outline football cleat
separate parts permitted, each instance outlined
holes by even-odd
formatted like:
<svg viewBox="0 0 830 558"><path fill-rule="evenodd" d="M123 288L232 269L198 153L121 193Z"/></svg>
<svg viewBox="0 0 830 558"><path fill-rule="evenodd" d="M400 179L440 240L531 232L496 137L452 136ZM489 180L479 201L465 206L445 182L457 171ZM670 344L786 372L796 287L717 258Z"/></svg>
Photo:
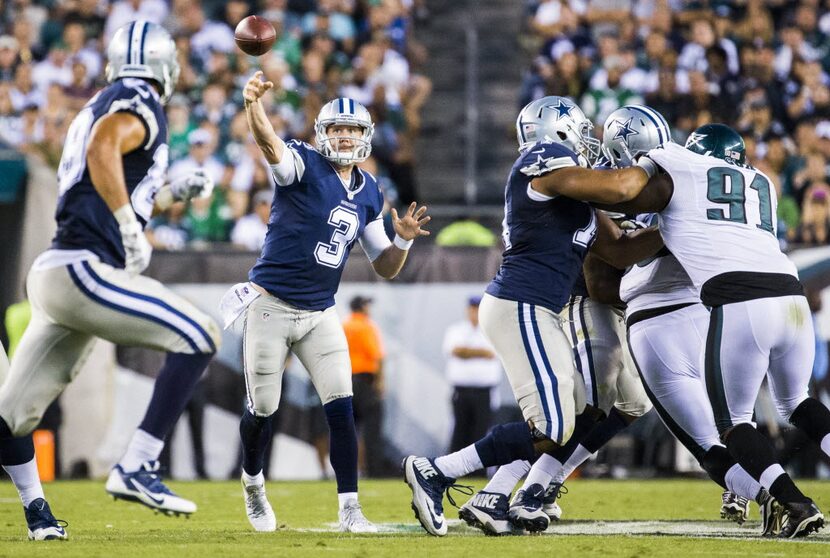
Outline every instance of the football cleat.
<svg viewBox="0 0 830 558"><path fill-rule="evenodd" d="M720 511L720 515L722 519L727 519L741 525L748 519L749 513L749 500L728 490L723 492L722 499L722 505Z"/></svg>
<svg viewBox="0 0 830 558"><path fill-rule="evenodd" d="M510 505L508 513L509 520L514 527L520 528L532 533L544 531L548 528L550 521L549 517L542 508L545 489L541 484L535 483L523 490L519 490Z"/></svg>
<svg viewBox="0 0 830 558"><path fill-rule="evenodd" d="M197 507L195 503L180 497L171 491L162 481L159 470L160 466L159 461L146 461L136 472L126 473L120 465L116 465L111 471L105 486L106 491L116 499L140 503L156 511L169 515L183 515L188 516L196 511Z"/></svg>
<svg viewBox="0 0 830 558"><path fill-rule="evenodd" d="M516 531L510 523L508 517L509 502L507 496L503 494L479 491L459 509L459 518L466 522L469 526L480 529L486 535L496 536L512 534Z"/></svg>
<svg viewBox="0 0 830 558"><path fill-rule="evenodd" d="M546 490L542 501L543 503L542 508L551 521L558 521L561 519L562 511L561 507L557 504L557 499L568 492L568 489L561 483L550 482Z"/></svg>
<svg viewBox="0 0 830 558"><path fill-rule="evenodd" d="M759 507L761 516L761 528L763 537L773 537L778 535L782 528L785 517L785 508L763 488L762 490L763 494L759 503Z"/></svg>
<svg viewBox="0 0 830 558"><path fill-rule="evenodd" d="M339 511L339 529L341 532L358 533L378 533L377 527L366 518L363 513L360 505L357 500L351 499L345 503L344 508Z"/></svg>
<svg viewBox="0 0 830 558"><path fill-rule="evenodd" d="M69 538L65 528L68 524L66 521L56 519L53 515L47 502L42 498L37 498L29 504L29 506L23 509L28 526L28 540L65 540Z"/></svg>
<svg viewBox="0 0 830 558"><path fill-rule="evenodd" d="M785 504L785 522L778 536L780 538L794 538L805 537L812 532L816 532L824 526L824 516L816 505L811 501L800 503L802 502Z"/></svg>
<svg viewBox="0 0 830 558"><path fill-rule="evenodd" d="M243 496L245 500L246 513L250 523L257 532L274 532L277 528L277 523L275 514L266 496L264 478L261 483L254 482L247 484L243 478L242 482L243 488Z"/></svg>
<svg viewBox="0 0 830 558"><path fill-rule="evenodd" d="M405 481L409 486L413 494L411 507L423 528L430 534L436 536L445 536L447 532L447 526L443 511L443 493L455 484L455 479L447 477L436 467L433 460L424 457L408 456L403 461Z"/></svg>

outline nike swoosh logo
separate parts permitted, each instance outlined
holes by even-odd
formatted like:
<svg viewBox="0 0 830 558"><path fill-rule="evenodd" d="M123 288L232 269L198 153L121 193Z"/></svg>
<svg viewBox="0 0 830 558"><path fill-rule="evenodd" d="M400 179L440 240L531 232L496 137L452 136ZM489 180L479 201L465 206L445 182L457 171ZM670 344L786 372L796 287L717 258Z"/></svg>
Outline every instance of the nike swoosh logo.
<svg viewBox="0 0 830 558"><path fill-rule="evenodd" d="M145 495L157 505L162 505L164 502L164 497L156 497L153 493L148 490L142 485L134 481L131 481L134 488L139 492Z"/></svg>
<svg viewBox="0 0 830 558"><path fill-rule="evenodd" d="M426 498L425 500L426 507L430 515L431 519L433 525L436 530L440 530L444 523L437 521L437 520L430 505L430 501Z"/></svg>

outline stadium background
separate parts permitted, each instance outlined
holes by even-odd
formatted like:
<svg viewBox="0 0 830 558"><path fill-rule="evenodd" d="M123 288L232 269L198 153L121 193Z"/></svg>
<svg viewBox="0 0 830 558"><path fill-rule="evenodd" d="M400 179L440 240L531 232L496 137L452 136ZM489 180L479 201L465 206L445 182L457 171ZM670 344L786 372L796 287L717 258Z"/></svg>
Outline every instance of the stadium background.
<svg viewBox="0 0 830 558"><path fill-rule="evenodd" d="M548 93L574 97L600 130L604 117L623 103L648 103L669 118L677 142L702 123L722 120L743 133L751 161L777 180L780 239L800 268L820 325L814 389L828 401L826 332L830 332L830 315L820 310L830 284L830 170L830 0L708 2L637 0L456 1L409 0L117 1L90 0L38 2L0 1L0 306L0 312L23 299L24 274L37 253L49 245L57 190L55 172L69 121L103 83L103 51L114 29L138 16L158 22L174 33L183 70L176 95L168 105L173 176L202 164L219 185L212 198L176 208L152 222L151 233L156 250L149 274L170 284L213 315L224 288L246 277L262 227L256 209L274 184L249 137L241 107L241 89L250 73L260 68L277 85L269 100L272 122L281 135L309 140L316 111L328 99L345 94L369 106L377 129L368 168L380 177L389 205L399 207L414 199L431 206L433 238L418 242L401 278L391 283L378 282L361 253L349 260L337 303L344 316L350 296L369 294L387 346L385 427L390 463L403 452L434 454L445 450L451 429L450 390L442 371L441 337L447 325L462 318L466 297L481 291L498 266L503 179L515 156L514 118L523 103ZM64 474L103 475L120 454L148 399L160 357L147 351L118 349L101 342L84 370L62 399L61 462ZM238 331L225 332L225 348L210 368L198 396L206 405L204 425L206 473L214 479L232 475L238 451L237 419L243 396ZM320 478L314 449L316 397L296 363L288 373L271 476L279 478ZM648 475L695 470L653 415L614 441L590 468L595 474ZM272 52L258 59L245 56L233 45L232 29L251 12L263 15L275 25L279 36ZM788 463L801 475L827 474L778 421L768 401L760 402L758 421L776 437ZM182 479L194 476L191 435L183 417L172 443L172 474ZM501 386L501 417L517 413L509 389Z"/></svg>

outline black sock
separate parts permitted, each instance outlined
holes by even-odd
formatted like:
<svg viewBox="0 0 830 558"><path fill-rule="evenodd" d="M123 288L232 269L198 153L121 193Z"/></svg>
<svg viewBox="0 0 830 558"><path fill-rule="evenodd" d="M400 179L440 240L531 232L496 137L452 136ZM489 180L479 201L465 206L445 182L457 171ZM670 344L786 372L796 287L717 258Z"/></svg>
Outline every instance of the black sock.
<svg viewBox="0 0 830 558"><path fill-rule="evenodd" d="M19 437L13 437L10 429L5 421L0 417L0 465L12 466L27 463L33 459L35 455L33 441L31 434Z"/></svg>
<svg viewBox="0 0 830 558"><path fill-rule="evenodd" d="M742 467L754 478L760 481L762 474L771 466L777 464L775 458L773 449L768 439L758 432L752 425L744 423L734 427L729 433L726 440L726 445L729 452ZM782 503L801 502L808 500L795 485L789 476L785 472L775 480L769 490L773 497Z"/></svg>
<svg viewBox="0 0 830 558"><path fill-rule="evenodd" d="M622 413L613 407L607 417L594 427L586 437L582 441L582 445L592 454L596 452L629 424Z"/></svg>
<svg viewBox="0 0 830 558"><path fill-rule="evenodd" d="M703 456L700 460L700 465L707 473L711 479L725 489L728 489L725 480L725 475L735 464L735 460L726 448L722 446L716 445L710 448Z"/></svg>
<svg viewBox="0 0 830 558"><path fill-rule="evenodd" d="M330 461L335 473L338 493L357 492L358 486L357 461L357 440L352 403L352 397L342 397L334 400L324 405L324 409L330 432Z"/></svg>
<svg viewBox="0 0 830 558"><path fill-rule="evenodd" d="M146 412L139 428L159 439L164 440L175 425L191 397L194 387L202 375L213 354L198 354L168 353L165 362L156 379L152 396Z"/></svg>
<svg viewBox="0 0 830 558"><path fill-rule="evenodd" d="M247 408L241 419L239 428L242 445L242 468L249 476L254 476L263 471L265 455L271 436L271 423L273 415L266 417L259 417L252 414Z"/></svg>
<svg viewBox="0 0 830 558"><path fill-rule="evenodd" d="M811 440L820 445L827 434L830 434L830 411L820 402L813 398L808 398L795 409L790 418L790 423L804 432Z"/></svg>
<svg viewBox="0 0 830 558"><path fill-rule="evenodd" d="M599 426L593 415L585 413L576 416L574 430L571 436L565 445L557 448L549 454L561 463L565 463L575 450L578 445Z"/></svg>

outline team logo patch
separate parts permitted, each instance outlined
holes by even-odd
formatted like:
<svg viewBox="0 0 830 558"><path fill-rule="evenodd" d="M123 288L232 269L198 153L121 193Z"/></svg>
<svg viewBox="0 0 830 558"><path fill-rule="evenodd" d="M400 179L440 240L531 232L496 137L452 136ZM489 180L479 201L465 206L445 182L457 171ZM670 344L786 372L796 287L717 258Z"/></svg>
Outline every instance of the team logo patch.
<svg viewBox="0 0 830 558"><path fill-rule="evenodd" d="M269 312L263 312L262 315L262 319L263 321L267 321L270 319L271 315Z"/></svg>

